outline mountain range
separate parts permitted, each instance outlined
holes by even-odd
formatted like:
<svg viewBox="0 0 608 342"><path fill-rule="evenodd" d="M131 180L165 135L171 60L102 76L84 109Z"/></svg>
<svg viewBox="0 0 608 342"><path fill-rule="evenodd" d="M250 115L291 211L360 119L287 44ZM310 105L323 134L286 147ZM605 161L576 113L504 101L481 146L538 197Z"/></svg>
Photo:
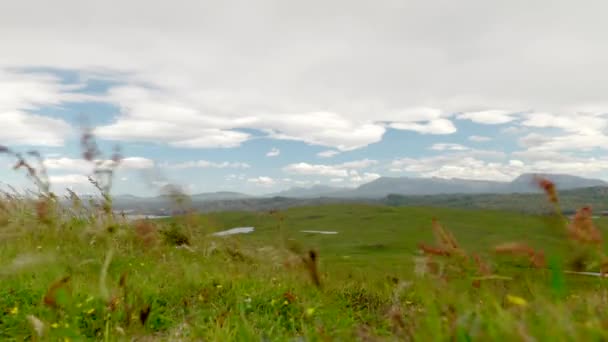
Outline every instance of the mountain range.
<svg viewBox="0 0 608 342"><path fill-rule="evenodd" d="M508 182L463 179L392 177L382 177L355 188L341 188L325 186L316 186L309 188L294 188L274 194L274 196L297 198L331 197L336 198L381 198L392 194L399 195L430 195L453 194L486 194L533 193L539 191L533 182L537 174L523 174L512 181ZM546 174L542 176L553 181L559 190L565 190L601 186L608 186L608 183L601 180L584 178L576 176L561 174Z"/></svg>
<svg viewBox="0 0 608 342"><path fill-rule="evenodd" d="M539 212L538 206L526 208L530 202L543 203L539 188L534 184L535 174L524 174L509 182L458 179L393 177L383 177L355 188L342 188L319 185L308 188L293 188L280 192L260 196L256 196L235 192L214 192L191 195L187 199L190 207L200 212L234 210L263 210L282 209L295 206L353 202L398 205L447 206L496 209L504 209ZM570 209L576 208L580 204L595 203L603 208L604 195L608 193L608 183L597 179L590 179L564 174L542 175L553 181L564 198ZM113 198L114 208L119 211L133 212L158 215L170 215L175 208L175 200L166 195L154 197L137 197L129 195L118 195Z"/></svg>

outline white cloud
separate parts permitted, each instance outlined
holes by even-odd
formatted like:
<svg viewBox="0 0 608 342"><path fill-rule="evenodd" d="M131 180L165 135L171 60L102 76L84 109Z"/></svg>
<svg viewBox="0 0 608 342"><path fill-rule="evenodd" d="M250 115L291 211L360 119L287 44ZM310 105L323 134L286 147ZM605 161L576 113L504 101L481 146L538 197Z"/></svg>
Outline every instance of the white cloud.
<svg viewBox="0 0 608 342"><path fill-rule="evenodd" d="M501 133L503 134L514 135L518 135L523 134L527 132L529 132L529 130L527 127L515 126L511 126L501 129Z"/></svg>
<svg viewBox="0 0 608 342"><path fill-rule="evenodd" d="M533 107L551 113L604 113L603 94L595 81L604 77L607 52L600 34L607 28L597 13L604 13L605 7L551 6L525 7L526 15L522 16L520 5L511 3L489 8L479 1L471 1L461 6L449 5L437 8L419 0L402 7L349 3L348 31L339 29L330 9L344 8L345 2L334 2L328 11L317 11L317 2L305 7L241 4L242 11L226 11L220 6L208 5L201 12L199 4L189 0L170 7L134 1L116 13L117 3L105 2L93 11L80 4L61 0L41 10L42 16L31 13L29 6L21 4L0 7L3 29L0 38L6 51L0 58L1 81L0 90L0 113L17 112L23 115L40 106L56 105L88 98L73 92L90 78L103 78L117 83L108 93L94 98L117 105L121 110L115 121L97 129L97 134L107 139L161 143L190 148L237 147L252 138L244 129L255 129L273 138L296 140L346 151L379 142L388 127L428 134L450 134L456 132L453 117L488 124L501 124L518 121L520 114ZM66 85L47 73L8 72L42 65L82 71L75 85ZM29 135L18 139L12 136L0 139L61 145L66 132L62 128L34 141ZM537 25L544 19L548 22L574 21L571 25ZM303 12L314 18L315 28L300 18ZM476 26L461 24L471 13L485 20L466 20ZM525 124L539 127L541 119L530 117ZM437 15L443 18L441 25L431 24ZM580 60L590 66L581 73ZM27 127L18 127L10 132L27 131ZM147 16L138 15L145 5ZM112 18L112 25L100 18ZM495 42L501 42L499 56ZM233 30L224 29L229 22ZM488 34L496 39L483 39Z"/></svg>
<svg viewBox="0 0 608 342"><path fill-rule="evenodd" d="M478 142L484 142L491 141L492 139L492 138L485 136L471 135L473 136L469 136L468 139L469 141Z"/></svg>
<svg viewBox="0 0 608 342"><path fill-rule="evenodd" d="M270 150L270 151L266 153L266 156L269 157L275 157L280 155L280 150L278 148L274 147Z"/></svg>
<svg viewBox="0 0 608 342"><path fill-rule="evenodd" d="M487 111L468 112L460 114L456 117L459 119L467 119L472 121L476 123L485 124L505 124L513 121L517 118L514 113L510 111L498 110L485 110Z"/></svg>
<svg viewBox="0 0 608 342"><path fill-rule="evenodd" d="M442 135L455 133L457 130L451 120L445 119L437 119L423 123L413 122L410 123L406 122L398 122L390 124L390 127L395 129L402 130L408 130L417 132L423 134L431 134Z"/></svg>
<svg viewBox="0 0 608 342"><path fill-rule="evenodd" d="M75 159L63 157L61 158L49 158L44 161L45 167L50 170L62 170L74 172L78 172L89 173L94 167L91 162L89 162L83 159Z"/></svg>
<svg viewBox="0 0 608 342"><path fill-rule="evenodd" d="M309 113L293 114L277 113L277 115L261 118L257 124L252 125L253 127L268 131L271 137L278 139L303 141L310 144L333 147L341 151L353 150L381 140L385 130L382 124L374 123L370 120L350 120L347 116L332 112L307 112Z"/></svg>
<svg viewBox="0 0 608 342"><path fill-rule="evenodd" d="M13 70L4 69L0 67L0 122L2 122L2 129L0 129L0 144L10 145L62 146L66 137L72 133L70 125L61 119L35 114L30 112L43 108L59 106L67 102L91 100L92 96L74 93L81 85L77 84L67 85L63 84L59 78L49 73L37 72L24 73Z"/></svg>
<svg viewBox="0 0 608 342"><path fill-rule="evenodd" d="M394 172L405 172L412 173L417 176L424 177L457 178L483 180L501 180L508 181L513 179L521 173L521 168L499 162L493 162L480 159L472 156L460 155L442 155L442 156L422 158L405 158L396 160L392 162L391 169Z"/></svg>
<svg viewBox="0 0 608 342"><path fill-rule="evenodd" d="M589 177L597 177L606 179L608 175L608 158L604 157L585 156L578 152L573 153L549 151L529 150L525 151L518 151L511 154L512 157L519 160L524 164L527 172L552 173L563 173Z"/></svg>
<svg viewBox="0 0 608 342"><path fill-rule="evenodd" d="M227 168L238 169L245 169L250 168L249 164L241 162L213 162L205 160L199 160L197 161L191 161L175 164L170 164L166 163L162 165L165 167L175 169L201 168L212 168L223 169Z"/></svg>
<svg viewBox="0 0 608 342"><path fill-rule="evenodd" d="M461 151L468 150L469 148L465 146L459 144L451 143L437 143L432 145L429 149L437 151Z"/></svg>
<svg viewBox="0 0 608 342"><path fill-rule="evenodd" d="M51 190L60 195L65 193L67 188L79 194L97 194L98 190L91 184L87 177L81 174L66 174L64 175L50 175L49 179L51 186Z"/></svg>
<svg viewBox="0 0 608 342"><path fill-rule="evenodd" d="M376 173L371 173L365 172L361 174L355 170L351 174L349 180L353 183L365 183L370 182L377 179L381 177L382 176Z"/></svg>
<svg viewBox="0 0 608 342"><path fill-rule="evenodd" d="M331 177L330 182L335 183L339 183L344 182L344 179L342 178L332 178Z"/></svg>
<svg viewBox="0 0 608 342"><path fill-rule="evenodd" d="M315 175L333 177L348 177L348 171L342 168L330 165L312 164L302 162L300 163L290 164L283 168L284 171L291 174L310 175Z"/></svg>
<svg viewBox="0 0 608 342"><path fill-rule="evenodd" d="M148 169L154 167L155 164L153 160L147 158L141 157L125 157L120 161L119 168L132 169Z"/></svg>
<svg viewBox="0 0 608 342"><path fill-rule="evenodd" d="M310 164L304 162L286 165L282 170L291 174L324 176L338 178L347 177L351 171L358 169L364 169L377 164L376 160L365 159L361 160L357 160L334 165L318 164Z"/></svg>
<svg viewBox="0 0 608 342"><path fill-rule="evenodd" d="M544 135L536 133L531 133L519 139L520 145L531 150L544 151L589 151L595 149L608 149L608 136L599 132L589 132L589 133L554 135Z"/></svg>
<svg viewBox="0 0 608 342"><path fill-rule="evenodd" d="M71 127L65 122L61 120L38 115L30 114L19 111L0 111L0 121L2 124L2 129L0 129L0 143L7 146L24 145L47 146L62 146L67 135L71 134Z"/></svg>
<svg viewBox="0 0 608 342"><path fill-rule="evenodd" d="M45 167L49 170L57 170L73 172L91 173L95 167L94 163L81 159L76 159L64 157L59 158L48 158L44 160ZM119 169L148 169L154 167L154 162L150 159L142 157L127 157L122 159L119 165ZM109 167L113 162L110 160L106 160L101 163L101 167Z"/></svg>
<svg viewBox="0 0 608 342"><path fill-rule="evenodd" d="M565 114L557 115L559 114L536 112L532 112L525 115L525 119L522 123L523 126L539 128L558 128L568 132L584 135L596 134L604 131L608 126L608 117L605 113L593 114L579 113Z"/></svg>
<svg viewBox="0 0 608 342"><path fill-rule="evenodd" d="M390 166L390 172L405 173L423 177L456 178L484 180L496 180L509 181L523 173L562 173L578 175L586 177L608 178L608 158L601 158L589 156L578 156L568 153L527 150L514 152L509 156L499 153L474 151L451 153L433 157L413 158L404 158L393 160Z"/></svg>
<svg viewBox="0 0 608 342"><path fill-rule="evenodd" d="M360 169L367 168L374 165L378 164L378 160L365 159L361 159L363 160L357 160L334 165L339 168L354 169Z"/></svg>
<svg viewBox="0 0 608 342"><path fill-rule="evenodd" d="M225 176L225 179L228 181L236 181L234 180L242 181L246 179L246 176L243 174L229 174Z"/></svg>
<svg viewBox="0 0 608 342"><path fill-rule="evenodd" d="M260 177L250 178L247 180L248 182L259 186L263 186L267 187L272 186L276 184L276 182L273 178L264 176L258 176Z"/></svg>
<svg viewBox="0 0 608 342"><path fill-rule="evenodd" d="M318 153L317 154L318 157L323 158L330 158L339 154L341 152L334 150L325 150Z"/></svg>
<svg viewBox="0 0 608 342"><path fill-rule="evenodd" d="M90 183L87 177L83 175L79 174L69 174L65 175L57 175L49 176L49 181L50 179L51 184L64 185L81 185Z"/></svg>

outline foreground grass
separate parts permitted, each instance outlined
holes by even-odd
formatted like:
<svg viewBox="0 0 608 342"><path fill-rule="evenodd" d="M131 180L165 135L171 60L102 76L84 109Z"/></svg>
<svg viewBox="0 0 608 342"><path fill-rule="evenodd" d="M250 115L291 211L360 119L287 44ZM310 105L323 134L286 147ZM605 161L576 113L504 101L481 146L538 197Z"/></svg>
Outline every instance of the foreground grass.
<svg viewBox="0 0 608 342"><path fill-rule="evenodd" d="M43 223L26 203L5 203L0 220L0 340L215 340L278 340L423 340L604 340L608 338L608 293L604 279L565 275L563 269L569 267L572 249L560 227L550 218L486 211L347 205L295 208L279 213L223 213L135 223L72 210L59 213ZM426 271L416 244L432 240L431 218L438 217L468 252L477 253L488 263L493 275L480 280L474 266L461 268L449 258L434 258L443 270L439 275ZM525 259L493 256L492 247L506 241L525 241L546 253L549 267L532 270ZM316 287L310 279L311 270L304 261L309 250L318 251L321 287ZM255 233L223 238L210 237L211 232L237 226L255 226ZM302 230L337 231L335 235L305 234ZM601 219L597 224L603 232L608 225ZM188 245L176 246L187 240Z"/></svg>

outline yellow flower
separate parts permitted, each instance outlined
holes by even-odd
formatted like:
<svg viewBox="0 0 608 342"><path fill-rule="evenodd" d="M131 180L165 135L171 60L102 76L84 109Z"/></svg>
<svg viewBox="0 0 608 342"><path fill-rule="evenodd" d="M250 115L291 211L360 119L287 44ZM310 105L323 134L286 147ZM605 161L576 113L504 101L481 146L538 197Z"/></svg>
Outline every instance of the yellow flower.
<svg viewBox="0 0 608 342"><path fill-rule="evenodd" d="M528 302L523 298L517 296L511 295L507 295L506 298L508 302L514 305L524 307L528 305Z"/></svg>
<svg viewBox="0 0 608 342"><path fill-rule="evenodd" d="M315 312L315 308L310 308L306 309L305 313L307 317L311 317L314 313Z"/></svg>
<svg viewBox="0 0 608 342"><path fill-rule="evenodd" d="M10 314L14 315L18 314L19 310L20 309L16 306L10 309Z"/></svg>
<svg viewBox="0 0 608 342"><path fill-rule="evenodd" d="M219 284L215 286L217 287L215 288L221 289L223 286L221 284Z"/></svg>
<svg viewBox="0 0 608 342"><path fill-rule="evenodd" d="M55 329L59 327L59 324L57 323L53 323L50 325L52 326L50 327Z"/></svg>
<svg viewBox="0 0 608 342"><path fill-rule="evenodd" d="M289 303L286 299L283 304L284 305L289 305Z"/></svg>

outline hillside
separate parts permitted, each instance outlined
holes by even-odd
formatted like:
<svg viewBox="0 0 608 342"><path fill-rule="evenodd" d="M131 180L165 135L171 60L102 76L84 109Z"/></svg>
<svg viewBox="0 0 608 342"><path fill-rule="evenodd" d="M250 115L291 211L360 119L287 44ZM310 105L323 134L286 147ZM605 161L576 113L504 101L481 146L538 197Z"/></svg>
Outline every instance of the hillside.
<svg viewBox="0 0 608 342"><path fill-rule="evenodd" d="M450 179L442 178L383 177L361 185L354 189L333 187L321 185L317 185L309 188L297 187L268 196L274 196L298 198L330 197L337 198L382 198L392 194L405 195L432 195L455 194L491 194L533 193L538 192L534 182L535 174L523 174L509 182L462 179L454 178ZM551 179L560 190L567 190L591 187L608 186L606 182L596 179L590 179L564 174L545 174L541 176Z"/></svg>
<svg viewBox="0 0 608 342"><path fill-rule="evenodd" d="M383 204L391 206L420 206L471 209L488 209L537 214L550 212L554 209L546 203L544 194L536 193L484 194L460 194L414 195L410 196L394 194L379 198L351 197L315 197L301 198L279 197L263 198L247 197L239 199L213 200L198 196L191 197L189 206L199 212L238 211L264 211L290 208L295 207L329 204L352 203ZM581 207L589 205L598 213L602 211L608 211L608 187L592 187L586 188L560 191L560 200L562 208L567 212L572 212ZM174 208L171 200L167 198L141 198L124 200L119 197L114 203L115 210L151 215L171 215Z"/></svg>
<svg viewBox="0 0 608 342"><path fill-rule="evenodd" d="M382 203L393 206L427 206L453 208L477 209L506 210L527 213L545 213L552 212L553 208L545 199L545 195L539 193L535 194L527 193L515 193L513 194L457 194L422 196L414 196L390 195L380 201ZM608 187L591 187L587 188L560 191L559 195L561 208L567 212L573 212L577 209L584 206L591 206L597 214L602 211L608 211Z"/></svg>

